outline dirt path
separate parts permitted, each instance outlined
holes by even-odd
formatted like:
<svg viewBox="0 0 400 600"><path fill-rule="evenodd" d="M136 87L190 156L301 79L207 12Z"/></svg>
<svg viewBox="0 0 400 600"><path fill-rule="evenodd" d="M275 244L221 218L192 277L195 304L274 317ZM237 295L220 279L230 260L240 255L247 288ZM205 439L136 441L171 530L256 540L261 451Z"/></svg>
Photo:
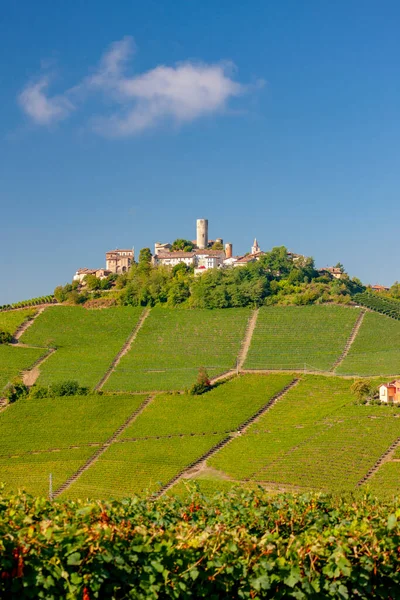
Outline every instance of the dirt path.
<svg viewBox="0 0 400 600"><path fill-rule="evenodd" d="M353 328L349 338L342 353L332 366L331 371L333 372L339 367L346 357L352 345L356 338L363 321L365 315L367 311L364 309L362 309L359 315Z"/></svg>
<svg viewBox="0 0 400 600"><path fill-rule="evenodd" d="M395 451L400 445L400 437L398 437L391 445L379 458L376 462L369 470L366 474L357 484L358 487L362 486L372 478L372 477L384 463L390 461Z"/></svg>
<svg viewBox="0 0 400 600"><path fill-rule="evenodd" d="M259 313L259 309L257 307L252 313L249 319L246 330L245 335L241 349L238 356L238 370L241 370L246 359L250 346L252 338L256 325Z"/></svg>
<svg viewBox="0 0 400 600"><path fill-rule="evenodd" d="M92 466L105 451L109 448L111 444L115 443L117 439L126 428L134 422L137 418L153 400L154 396L148 396L145 400L112 435L88 460L53 493L53 499L57 498L62 493L68 489L72 484L76 482L79 477Z"/></svg>
<svg viewBox="0 0 400 600"><path fill-rule="evenodd" d="M199 473L207 467L206 461L234 439L239 436L247 430L249 426L259 419L265 413L272 408L277 401L286 395L286 393L301 380L295 379L276 394L262 407L252 416L241 424L236 430L224 438L219 442L213 446L205 453L186 467L168 482L157 492L151 497L155 499L160 497L172 488L176 483L182 479L186 479L190 476L192 477Z"/></svg>
<svg viewBox="0 0 400 600"><path fill-rule="evenodd" d="M101 389L107 381L116 367L119 363L121 359L130 349L132 344L136 338L137 335L150 313L150 308L146 308L142 313L133 330L129 337L122 348L113 361L108 369L105 374L95 388L96 391Z"/></svg>
<svg viewBox="0 0 400 600"><path fill-rule="evenodd" d="M36 313L32 318L25 321L17 330L13 336L14 340L18 341L20 338L25 332L34 322L39 315L44 311L47 306L41 306Z"/></svg>
<svg viewBox="0 0 400 600"><path fill-rule="evenodd" d="M40 375L40 367L56 350L53 348L47 350L49 351L43 356L32 366L30 370L23 372L22 377L23 383L29 387L35 384L37 380Z"/></svg>

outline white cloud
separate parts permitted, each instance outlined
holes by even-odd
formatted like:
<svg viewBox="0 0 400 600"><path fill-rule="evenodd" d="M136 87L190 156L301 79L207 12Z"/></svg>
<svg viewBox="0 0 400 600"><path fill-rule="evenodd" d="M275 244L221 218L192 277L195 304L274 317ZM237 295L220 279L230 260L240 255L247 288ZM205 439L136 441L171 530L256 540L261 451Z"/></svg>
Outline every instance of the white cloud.
<svg viewBox="0 0 400 600"><path fill-rule="evenodd" d="M66 118L74 108L72 104L66 96L62 95L50 97L46 96L46 89L48 88L49 82L47 77L43 77L36 82L28 84L18 96L18 102L26 114L36 123L40 125L49 125Z"/></svg>
<svg viewBox="0 0 400 600"><path fill-rule="evenodd" d="M134 40L130 36L111 44L109 49L103 56L96 71L62 95L50 97L46 95L48 80L45 76L36 83L28 85L19 96L19 102L24 111L38 124L47 125L66 118L74 108L70 98L74 97L74 102L83 102L88 93L94 94L101 92L108 106L112 105L111 113L106 117L99 115L92 120L92 128L99 134L115 137L121 137L134 135L167 121L179 124L192 121L208 114L224 111L230 99L241 95L250 90L248 87L233 80L234 66L230 63L205 64L189 61L170 66L161 65L139 75L127 75L127 69L131 58L135 50Z"/></svg>

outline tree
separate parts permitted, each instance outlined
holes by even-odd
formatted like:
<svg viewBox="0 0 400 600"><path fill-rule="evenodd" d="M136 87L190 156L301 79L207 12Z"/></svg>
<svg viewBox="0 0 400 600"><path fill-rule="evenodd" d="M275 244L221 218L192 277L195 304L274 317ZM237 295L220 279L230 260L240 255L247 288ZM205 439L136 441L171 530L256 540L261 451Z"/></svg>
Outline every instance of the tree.
<svg viewBox="0 0 400 600"><path fill-rule="evenodd" d="M204 366L199 368L199 369L196 383L191 387L190 392L191 395L200 395L210 390L211 388L211 383L207 372Z"/></svg>
<svg viewBox="0 0 400 600"><path fill-rule="evenodd" d="M101 280L96 277L95 275L91 274L85 276L84 280L88 289L88 290L92 291L97 290L101 288Z"/></svg>
<svg viewBox="0 0 400 600"><path fill-rule="evenodd" d="M279 247L275 247L269 252L260 258L260 262L263 267L274 276L283 277L289 273L292 269L293 265L292 261L288 258L288 254L287 249L284 245Z"/></svg>
<svg viewBox="0 0 400 600"><path fill-rule="evenodd" d="M213 250L223 250L224 248L222 243L220 242L214 242L211 248Z"/></svg>
<svg viewBox="0 0 400 600"><path fill-rule="evenodd" d="M140 249L139 258L139 265L144 264L150 264L152 256L151 251L148 247L147 247Z"/></svg>
<svg viewBox="0 0 400 600"><path fill-rule="evenodd" d="M377 391L376 386L371 380L359 379L353 383L350 389L352 393L356 396L358 401L362 403L365 403L373 398Z"/></svg>
<svg viewBox="0 0 400 600"><path fill-rule="evenodd" d="M184 238L177 238L173 243L171 247L171 251L173 252L178 251L190 252L194 249L194 245L191 241L183 239Z"/></svg>

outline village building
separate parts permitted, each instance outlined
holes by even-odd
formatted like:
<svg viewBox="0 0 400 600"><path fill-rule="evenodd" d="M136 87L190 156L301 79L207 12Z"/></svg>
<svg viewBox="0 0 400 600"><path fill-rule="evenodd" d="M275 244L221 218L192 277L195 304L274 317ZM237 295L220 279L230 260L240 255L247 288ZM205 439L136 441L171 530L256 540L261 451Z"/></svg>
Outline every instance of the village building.
<svg viewBox="0 0 400 600"><path fill-rule="evenodd" d="M332 275L333 277L337 279L341 279L344 275L342 269L338 267L326 267L318 269L318 271L321 275L328 274Z"/></svg>
<svg viewBox="0 0 400 600"><path fill-rule="evenodd" d="M131 265L134 260L134 250L124 249L117 249L112 251L106 252L106 269L112 273L122 274L128 271Z"/></svg>
<svg viewBox="0 0 400 600"><path fill-rule="evenodd" d="M169 243L164 243L156 242L155 244L155 248L154 253L157 257L158 254L163 254L171 251L171 249L172 245Z"/></svg>
<svg viewBox="0 0 400 600"><path fill-rule="evenodd" d="M187 266L195 266L195 251L188 252L180 251L175 252L171 252L159 253L153 256L152 261L154 265L162 265L170 267L174 267L178 264L183 263Z"/></svg>
<svg viewBox="0 0 400 600"><path fill-rule="evenodd" d="M376 285L378 284L371 286L371 290L372 290L379 293L381 292L385 292L389 291L390 288L380 285Z"/></svg>
<svg viewBox="0 0 400 600"><path fill-rule="evenodd" d="M77 281L81 283L85 278L88 275L96 275L96 269L95 269L82 268L78 269L73 277L73 281Z"/></svg>
<svg viewBox="0 0 400 600"><path fill-rule="evenodd" d="M379 385L379 398L381 402L389 403L393 402L394 403L400 403L400 380L396 380L383 384Z"/></svg>

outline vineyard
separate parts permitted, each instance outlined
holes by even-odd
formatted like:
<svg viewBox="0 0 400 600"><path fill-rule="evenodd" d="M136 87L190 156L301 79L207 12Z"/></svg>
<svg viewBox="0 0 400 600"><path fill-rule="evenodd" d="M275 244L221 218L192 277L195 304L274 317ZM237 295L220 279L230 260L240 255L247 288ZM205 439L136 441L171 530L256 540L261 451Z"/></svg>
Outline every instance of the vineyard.
<svg viewBox="0 0 400 600"><path fill-rule="evenodd" d="M11 490L16 490L21 485L33 493L47 493L49 486L49 475L52 474L55 487L60 485L82 465L94 452L98 446L105 442L112 434L140 405L144 401L144 396L95 396L30 399L22 399L10 406L0 416L1 433L0 450L0 464L1 480Z"/></svg>
<svg viewBox="0 0 400 600"><path fill-rule="evenodd" d="M143 391L184 389L194 383L199 366L205 366L210 376L215 376L235 367L238 354L250 314L249 309L209 310L170 310L154 308L140 330L130 352L124 356L103 389L110 391Z"/></svg>
<svg viewBox="0 0 400 600"><path fill-rule="evenodd" d="M245 435L235 439L207 462L209 466L227 475L232 479L238 481L248 480L261 483L272 490L281 487L285 489L340 491L356 489L357 483L388 447L400 436L399 409L395 407L354 406L354 398L350 392L351 380L310 376L305 376L296 387L292 389L267 413L249 428Z"/></svg>
<svg viewBox="0 0 400 600"><path fill-rule="evenodd" d="M398 349L400 346L400 323L380 314L367 312L362 323L357 336L351 347L347 356L337 370L337 374L348 375L346 374L363 376L376 375L397 375L400 371L400 354Z"/></svg>
<svg viewBox="0 0 400 600"><path fill-rule="evenodd" d="M33 309L29 309L6 312L0 312L0 330L14 335L20 326L35 315L38 309Z"/></svg>
<svg viewBox="0 0 400 600"><path fill-rule="evenodd" d="M400 320L400 302L393 299L386 298L379 295L368 292L365 292L354 295L354 301L372 310L383 314L392 318Z"/></svg>
<svg viewBox="0 0 400 600"><path fill-rule="evenodd" d="M41 367L41 374L37 383L47 385L68 379L76 379L82 385L93 387L98 383L133 330L141 314L142 309L129 307L111 308L104 310L87 310L83 308L59 306L45 310L21 337L21 342L34 346L43 346L57 349Z"/></svg>
<svg viewBox="0 0 400 600"><path fill-rule="evenodd" d="M5 598L81 598L85 600L102 598L148 600L160 598L240 598L244 599L329 598L340 600L352 598L398 599L400 565L399 561L400 529L397 503L375 501L367 496L346 500L320 496L277 496L271 499L268 494L259 489L254 491L234 490L209 498L195 491L186 499L168 497L152 502L135 498L123 502L53 503L24 496L0 497L0 534L2 542L0 556L0 597Z"/></svg>
<svg viewBox="0 0 400 600"><path fill-rule="evenodd" d="M287 375L275 375L267 377L244 376L230 381L202 396L195 397L187 395L157 395L153 400L131 425L122 434L117 443L104 453L92 468L85 472L73 486L65 493L67 497L84 497L99 493L105 497L115 496L120 497L127 494L156 491L184 468L211 448L249 418L275 394L293 379Z"/></svg>
<svg viewBox="0 0 400 600"><path fill-rule="evenodd" d="M47 350L42 348L30 348L14 346L10 345L0 344L0 392L15 377L19 375L23 371L30 369L35 363L39 359L46 354Z"/></svg>
<svg viewBox="0 0 400 600"><path fill-rule="evenodd" d="M306 366L313 370L330 370L342 352L360 313L359 309L336 306L323 305L321 306L291 307L269 307L260 309L256 327L253 335L249 352L244 367L248 369L302 369Z"/></svg>
<svg viewBox="0 0 400 600"><path fill-rule="evenodd" d="M27 307L32 307L44 304L51 304L56 303L56 298L52 295L46 295L48 296L43 296L11 304L3 305L0 306L0 311L5 311L24 308Z"/></svg>

